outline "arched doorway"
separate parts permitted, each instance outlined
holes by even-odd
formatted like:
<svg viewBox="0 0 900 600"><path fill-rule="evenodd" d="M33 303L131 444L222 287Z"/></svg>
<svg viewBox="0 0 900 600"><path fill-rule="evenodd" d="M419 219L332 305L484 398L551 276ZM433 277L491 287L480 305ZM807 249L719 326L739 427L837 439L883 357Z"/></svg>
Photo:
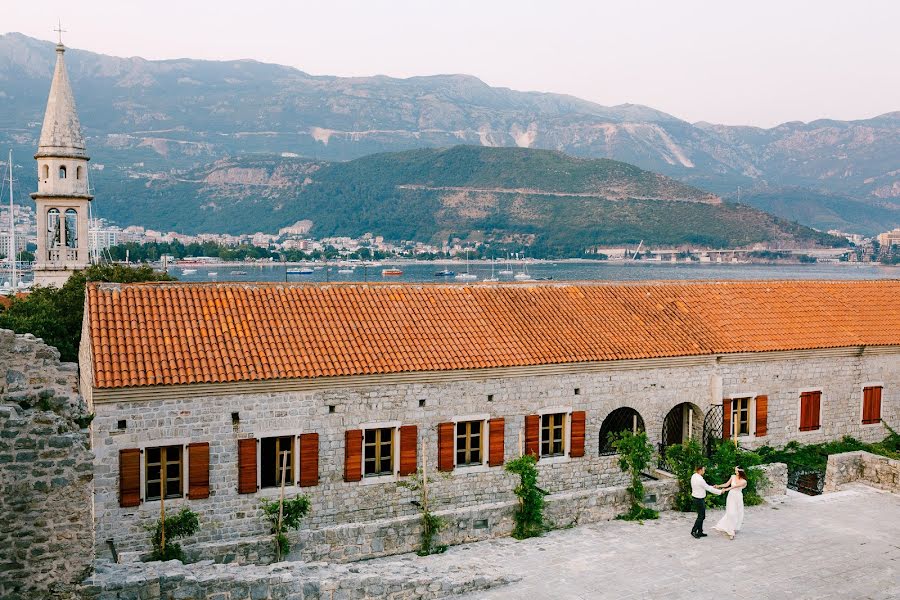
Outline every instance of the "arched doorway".
<svg viewBox="0 0 900 600"><path fill-rule="evenodd" d="M628 407L621 407L611 412L604 420L601 426L599 437L599 453L601 456L606 455L613 455L617 453L609 441L609 434L615 432L630 431L634 432L645 431L644 420L635 409Z"/></svg>
<svg viewBox="0 0 900 600"><path fill-rule="evenodd" d="M666 450L669 446L681 444L692 439L697 440L702 443L704 418L700 408L689 402L683 402L673 407L667 414L663 422L660 442L658 447L659 457L659 467L667 468L665 456Z"/></svg>

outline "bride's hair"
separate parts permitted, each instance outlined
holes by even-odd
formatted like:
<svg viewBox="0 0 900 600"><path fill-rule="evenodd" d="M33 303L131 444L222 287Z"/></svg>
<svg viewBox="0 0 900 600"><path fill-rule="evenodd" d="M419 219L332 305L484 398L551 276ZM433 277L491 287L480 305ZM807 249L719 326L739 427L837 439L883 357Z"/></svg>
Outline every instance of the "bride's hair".
<svg viewBox="0 0 900 600"><path fill-rule="evenodd" d="M746 474L745 472L742 468L738 468L737 471L738 476L742 479L746 481Z"/></svg>

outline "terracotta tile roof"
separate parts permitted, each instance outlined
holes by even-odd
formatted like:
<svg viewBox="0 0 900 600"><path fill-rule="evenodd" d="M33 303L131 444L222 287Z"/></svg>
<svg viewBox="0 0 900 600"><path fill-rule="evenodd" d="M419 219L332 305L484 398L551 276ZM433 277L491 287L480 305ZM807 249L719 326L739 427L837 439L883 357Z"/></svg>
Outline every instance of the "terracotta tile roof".
<svg viewBox="0 0 900 600"><path fill-rule="evenodd" d="M900 345L900 281L695 282L506 284L322 284L210 283L90 284L87 303L96 388L334 376L535 365L596 361L870 345Z"/></svg>

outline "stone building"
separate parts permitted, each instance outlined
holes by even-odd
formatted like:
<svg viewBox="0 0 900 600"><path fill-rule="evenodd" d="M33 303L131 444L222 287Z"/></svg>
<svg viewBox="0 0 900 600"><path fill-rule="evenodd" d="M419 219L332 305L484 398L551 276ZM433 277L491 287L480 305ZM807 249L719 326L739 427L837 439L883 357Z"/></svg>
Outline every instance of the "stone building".
<svg viewBox="0 0 900 600"><path fill-rule="evenodd" d="M37 245L33 270L35 284L62 286L73 271L86 268L90 263L89 236L90 203L93 198L88 185L88 158L64 59L65 48L60 42L56 47L57 59L40 136L38 150L34 157L38 168L38 191L31 194L36 203Z"/></svg>
<svg viewBox="0 0 900 600"><path fill-rule="evenodd" d="M895 424L900 416L900 312L896 308L900 281L704 282L428 285L424 284L92 284L88 290L80 360L82 393L94 413L95 513L98 553L111 541L124 557L147 551L145 524L158 517L162 494L168 511L186 505L200 515L201 532L186 544L190 552L231 560L262 560L252 545L269 531L260 517L260 499L278 497L282 452L287 452L287 495L310 494L313 508L300 533L296 556L342 560L414 549L416 509L398 482L426 462L446 474L431 486L432 505L452 522L444 540L464 541L508 533L515 480L501 465L525 451L539 456L540 485L556 498L565 522L581 522L614 516L613 503L624 500L623 479L607 441L607 432L642 428L659 448L690 438L736 437L746 447L829 440L849 435L868 441L883 438L882 420Z"/></svg>

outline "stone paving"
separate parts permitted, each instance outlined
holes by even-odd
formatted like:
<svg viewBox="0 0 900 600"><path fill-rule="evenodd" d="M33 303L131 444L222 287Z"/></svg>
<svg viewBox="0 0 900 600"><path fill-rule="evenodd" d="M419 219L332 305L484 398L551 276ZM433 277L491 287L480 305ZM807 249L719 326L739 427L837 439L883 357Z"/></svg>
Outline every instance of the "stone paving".
<svg viewBox="0 0 900 600"><path fill-rule="evenodd" d="M709 510L705 526L710 536L697 541L688 535L693 517L687 513L664 512L659 520L641 524L613 521L553 532L543 537L522 542L506 539L454 547L445 555L425 560L452 560L462 568L487 569L497 575L502 573L517 583L457 598L461 600L501 599L556 600L610 598L696 599L729 598L900 599L900 496L855 483L841 491L811 498L794 492L746 511L744 530L732 541L711 530L723 512Z"/></svg>

